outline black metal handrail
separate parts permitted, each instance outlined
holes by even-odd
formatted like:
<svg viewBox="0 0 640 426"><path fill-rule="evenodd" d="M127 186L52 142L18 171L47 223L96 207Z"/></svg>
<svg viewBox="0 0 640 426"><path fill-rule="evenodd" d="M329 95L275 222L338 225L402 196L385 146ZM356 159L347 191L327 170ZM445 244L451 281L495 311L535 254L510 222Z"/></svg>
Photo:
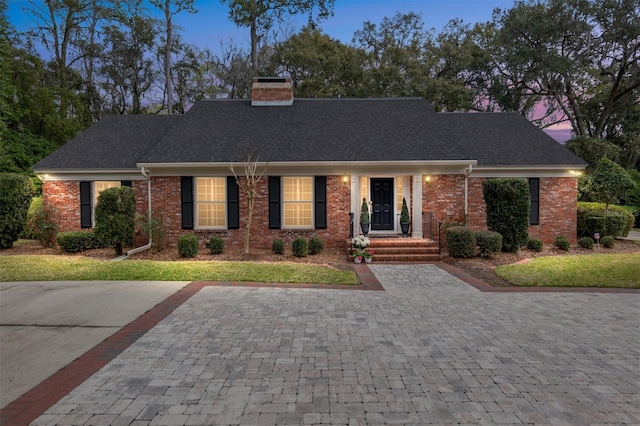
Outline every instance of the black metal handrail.
<svg viewBox="0 0 640 426"><path fill-rule="evenodd" d="M442 223L433 212L423 212L423 236L435 242L436 242L439 252L441 252L441 227Z"/></svg>

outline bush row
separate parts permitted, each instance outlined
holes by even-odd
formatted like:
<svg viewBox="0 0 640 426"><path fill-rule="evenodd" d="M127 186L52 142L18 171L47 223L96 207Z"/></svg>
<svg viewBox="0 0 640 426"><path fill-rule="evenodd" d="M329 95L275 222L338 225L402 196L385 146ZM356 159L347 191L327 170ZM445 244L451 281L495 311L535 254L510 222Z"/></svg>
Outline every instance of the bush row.
<svg viewBox="0 0 640 426"><path fill-rule="evenodd" d="M577 213L577 234L578 238L588 237L593 238L595 233L599 233L601 238L605 236L620 237L625 237L634 226L635 217L630 211L620 206L610 205L607 210L604 203L600 203L578 202Z"/></svg>
<svg viewBox="0 0 640 426"><path fill-rule="evenodd" d="M92 231L67 231L57 233L57 243L64 252L71 253L81 252L81 251L105 247L105 245L100 243L100 241Z"/></svg>
<svg viewBox="0 0 640 426"><path fill-rule="evenodd" d="M292 243L292 251L295 257L305 257L309 255L315 255L321 253L324 249L324 241L318 237L311 237L308 241L302 237L296 237ZM196 235L192 234L183 234L178 239L178 251L182 257L195 257L198 252L198 240ZM221 254L224 250L224 240L219 237L211 237L208 244L209 249L211 254ZM275 239L272 244L272 251L277 254L284 254L284 242L280 239Z"/></svg>
<svg viewBox="0 0 640 426"><path fill-rule="evenodd" d="M449 253L452 257L465 258L470 258L478 256L485 257L489 257L493 254L501 251L503 239L501 234L491 231L483 231L475 232L469 228L461 226L452 226L447 229L445 235Z"/></svg>

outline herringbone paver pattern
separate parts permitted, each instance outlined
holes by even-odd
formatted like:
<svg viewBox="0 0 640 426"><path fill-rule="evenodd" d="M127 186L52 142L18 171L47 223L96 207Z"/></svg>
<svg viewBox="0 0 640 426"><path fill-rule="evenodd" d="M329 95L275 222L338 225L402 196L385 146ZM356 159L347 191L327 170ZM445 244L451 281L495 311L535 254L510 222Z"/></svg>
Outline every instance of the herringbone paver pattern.
<svg viewBox="0 0 640 426"><path fill-rule="evenodd" d="M130 425L423 424L550 424L554 425L619 424L640 424L640 296L626 294L514 293L502 294L482 293L432 265L375 265L371 268L387 291L368 292L303 289L205 287L139 340L35 421L36 425Z"/></svg>

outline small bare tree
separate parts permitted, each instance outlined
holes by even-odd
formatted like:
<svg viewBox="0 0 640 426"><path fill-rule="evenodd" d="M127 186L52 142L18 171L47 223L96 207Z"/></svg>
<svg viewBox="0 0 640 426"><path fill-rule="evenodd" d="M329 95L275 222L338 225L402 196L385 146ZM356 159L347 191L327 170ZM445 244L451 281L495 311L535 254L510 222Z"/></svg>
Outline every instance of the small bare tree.
<svg viewBox="0 0 640 426"><path fill-rule="evenodd" d="M244 239L244 253L248 255L250 248L250 241L252 218L254 207L255 199L258 193L258 185L267 169L268 161L265 165L262 171L258 174L258 164L259 156L255 149L240 147L241 152L242 164L244 171L244 179L242 180L239 178L232 163L229 167L234 176L240 191L246 198L248 211Z"/></svg>

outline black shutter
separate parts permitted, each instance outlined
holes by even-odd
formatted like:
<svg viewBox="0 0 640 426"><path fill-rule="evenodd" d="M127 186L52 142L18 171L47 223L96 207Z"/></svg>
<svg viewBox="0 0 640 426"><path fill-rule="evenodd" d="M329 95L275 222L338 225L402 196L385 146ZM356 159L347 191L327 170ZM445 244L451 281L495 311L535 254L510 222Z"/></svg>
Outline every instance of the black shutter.
<svg viewBox="0 0 640 426"><path fill-rule="evenodd" d="M281 229L281 180L279 176L269 176L269 229Z"/></svg>
<svg viewBox="0 0 640 426"><path fill-rule="evenodd" d="M132 186L132 181L130 180L124 180L120 182L121 186L133 187Z"/></svg>
<svg viewBox="0 0 640 426"><path fill-rule="evenodd" d="M327 229L327 208L326 185L326 176L316 176L314 184L314 203L315 229Z"/></svg>
<svg viewBox="0 0 640 426"><path fill-rule="evenodd" d="M182 225L182 229L193 229L194 216L193 195L193 178L189 176L187 177L181 177L181 205Z"/></svg>
<svg viewBox="0 0 640 426"><path fill-rule="evenodd" d="M87 181L80 181L80 208L81 228L92 228L92 213L91 186L91 182Z"/></svg>
<svg viewBox="0 0 640 426"><path fill-rule="evenodd" d="M529 221L530 225L538 225L539 223L539 178L529 178L530 200L530 219Z"/></svg>
<svg viewBox="0 0 640 426"><path fill-rule="evenodd" d="M240 212L239 211L239 190L238 185L234 176L227 176L227 223L228 229L239 229L240 226L239 221Z"/></svg>

